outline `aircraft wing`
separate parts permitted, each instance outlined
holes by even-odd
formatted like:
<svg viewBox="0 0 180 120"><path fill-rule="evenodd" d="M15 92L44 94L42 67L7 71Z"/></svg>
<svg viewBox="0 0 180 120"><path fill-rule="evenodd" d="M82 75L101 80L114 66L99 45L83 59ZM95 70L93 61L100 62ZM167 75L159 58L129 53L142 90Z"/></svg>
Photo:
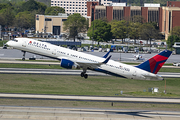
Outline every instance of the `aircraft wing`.
<svg viewBox="0 0 180 120"><path fill-rule="evenodd" d="M64 57L58 57L58 59L66 59L72 61L80 66L84 68L89 68L93 69L98 67L103 64L105 64L110 60L111 56L110 56L107 58L102 62L95 63L91 62L87 62L77 61L75 59L71 59Z"/></svg>
<svg viewBox="0 0 180 120"><path fill-rule="evenodd" d="M98 67L103 64L106 64L109 60L111 57L110 55L106 60L105 58L105 61L97 63L87 62L75 62L78 64L82 67L87 68L89 68L93 69Z"/></svg>

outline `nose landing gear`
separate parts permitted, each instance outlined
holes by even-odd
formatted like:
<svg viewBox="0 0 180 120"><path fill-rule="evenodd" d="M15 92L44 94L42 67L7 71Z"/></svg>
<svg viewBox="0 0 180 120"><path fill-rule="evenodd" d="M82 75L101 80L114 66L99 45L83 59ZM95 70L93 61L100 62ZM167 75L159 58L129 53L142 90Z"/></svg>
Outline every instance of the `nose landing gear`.
<svg viewBox="0 0 180 120"><path fill-rule="evenodd" d="M25 51L21 51L23 52L23 57L22 59L24 62L25 58L25 54L26 52Z"/></svg>

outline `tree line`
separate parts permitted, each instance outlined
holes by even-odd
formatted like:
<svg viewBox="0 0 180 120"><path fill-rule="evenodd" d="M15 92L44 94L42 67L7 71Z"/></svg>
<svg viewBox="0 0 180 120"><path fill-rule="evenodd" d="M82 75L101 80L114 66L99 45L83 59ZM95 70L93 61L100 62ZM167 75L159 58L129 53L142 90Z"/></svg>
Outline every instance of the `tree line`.
<svg viewBox="0 0 180 120"><path fill-rule="evenodd" d="M15 2L7 1L9 2L0 3L0 24L2 27L3 28L14 27L23 29L34 28L35 26L35 15L38 14L55 15L56 15L59 13L65 13L65 12L64 8L56 7L47 7L44 3L35 1L36 0L28 0L27 2L19 0L20 1L16 0L19 2Z"/></svg>
<svg viewBox="0 0 180 120"><path fill-rule="evenodd" d="M159 34L159 28L157 27L157 23L148 23L144 22L145 20L141 17L143 16L133 16L132 18L126 19L120 21L114 20L110 22L109 22L105 19L97 19L91 22L91 25L89 29L88 26L88 20L84 19L86 18L81 17L81 15L76 13L77 14L70 15L67 20L67 21L64 22L64 30L65 30L69 33L70 37L75 39L75 37L77 37L79 33L88 31L87 32L87 34L90 38L92 40L99 42L106 42L110 41L114 38L115 39L122 39L122 41L123 43L125 38L130 38L135 40L140 39L146 40L159 39L161 36L161 34Z"/></svg>
<svg viewBox="0 0 180 120"><path fill-rule="evenodd" d="M169 36L167 41L168 47L168 48L172 48L175 42L180 42L180 26L177 26L173 28L170 32L171 35Z"/></svg>
<svg viewBox="0 0 180 120"><path fill-rule="evenodd" d="M133 16L133 17L119 21L115 20L108 22L104 20L94 20L91 25L91 26L88 31L88 35L90 38L95 40L99 42L108 41L112 40L113 39L122 39L122 43L124 43L125 38L129 38L134 39L135 44L136 42L136 40L140 39L145 40L160 39L161 35L160 33L159 35L159 28L157 27L157 23L151 22L153 23L148 23L144 22L145 20L141 17L143 16Z"/></svg>

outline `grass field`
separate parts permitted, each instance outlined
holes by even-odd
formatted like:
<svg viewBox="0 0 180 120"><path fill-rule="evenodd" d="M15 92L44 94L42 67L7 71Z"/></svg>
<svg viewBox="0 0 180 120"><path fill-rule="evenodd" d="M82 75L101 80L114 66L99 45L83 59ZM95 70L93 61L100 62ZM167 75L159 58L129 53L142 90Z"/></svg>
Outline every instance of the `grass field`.
<svg viewBox="0 0 180 120"><path fill-rule="evenodd" d="M15 74L0 74L0 93L18 93L41 94L47 94L70 95L82 95L105 96L120 96L148 97L152 97L175 98L180 98L180 93L179 88L180 80L177 78L169 79L171 78L166 78L166 88L167 94L163 93L164 89L165 81L149 81L135 80L127 79L116 77L110 76L112 77L104 76L91 76L87 79L82 78L79 76L75 76L53 75L47 75ZM160 104L138 103L122 103L116 102L111 105L111 102L101 102L79 101L71 101L49 100L42 100L20 99L8 99L0 98L0 105L17 106L29 106L62 107L95 108L123 109L152 110L175 111L180 111L180 104ZM148 92L148 88L152 88L153 87L159 87L159 93L153 94L150 92ZM122 95L120 93L120 91L124 91Z"/></svg>
<svg viewBox="0 0 180 120"><path fill-rule="evenodd" d="M2 46L8 41L6 40L2 40L4 41L0 41L0 47L4 47Z"/></svg>
<svg viewBox="0 0 180 120"><path fill-rule="evenodd" d="M166 79L167 87L166 85L167 93L168 94L164 94L163 92L165 88L165 81L151 81L135 80L127 79L116 77L110 76L112 77L104 76L91 76L87 79L82 78L79 76L74 76L52 75L33 75L13 74L0 74L0 92L3 93L22 93L43 94L51 94L72 95L83 95L112 96L124 96L147 97L180 97L180 93L179 88L180 80L176 78L168 78ZM148 88L152 88L153 87L158 87L159 89L159 93L155 94L148 92ZM122 95L120 93L120 91L124 91Z"/></svg>

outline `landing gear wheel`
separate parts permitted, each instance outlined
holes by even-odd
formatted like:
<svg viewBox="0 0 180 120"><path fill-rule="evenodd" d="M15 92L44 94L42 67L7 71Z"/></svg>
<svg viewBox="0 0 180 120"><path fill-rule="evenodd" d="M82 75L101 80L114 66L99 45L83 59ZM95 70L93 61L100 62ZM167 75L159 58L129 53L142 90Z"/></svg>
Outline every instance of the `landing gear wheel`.
<svg viewBox="0 0 180 120"><path fill-rule="evenodd" d="M84 74L84 78L87 79L88 78L88 74Z"/></svg>
<svg viewBox="0 0 180 120"><path fill-rule="evenodd" d="M23 56L22 60L24 61L25 60L25 56L26 52L25 51L21 51L23 52Z"/></svg>
<svg viewBox="0 0 180 120"><path fill-rule="evenodd" d="M81 77L84 77L86 80L88 78L88 74L85 74L83 71L81 74Z"/></svg>
<svg viewBox="0 0 180 120"><path fill-rule="evenodd" d="M83 69L83 72L81 72L81 77L84 77L86 80L88 77L88 75L86 73L87 68L85 66Z"/></svg>
<svg viewBox="0 0 180 120"><path fill-rule="evenodd" d="M81 77L84 77L84 72L82 72L81 75Z"/></svg>

